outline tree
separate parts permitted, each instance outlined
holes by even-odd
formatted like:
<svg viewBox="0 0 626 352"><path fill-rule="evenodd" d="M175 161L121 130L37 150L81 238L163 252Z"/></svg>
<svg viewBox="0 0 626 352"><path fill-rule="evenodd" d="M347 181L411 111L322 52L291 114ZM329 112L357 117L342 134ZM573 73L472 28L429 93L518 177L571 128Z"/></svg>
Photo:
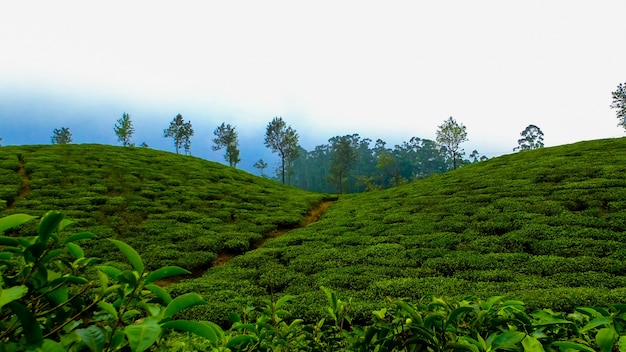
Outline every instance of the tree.
<svg viewBox="0 0 626 352"><path fill-rule="evenodd" d="M453 117L448 118L444 123L438 127L436 134L436 140L446 151L452 159L453 163L453 169L457 169L457 159L461 158L464 154L463 149L460 148L460 144L468 140L467 135L466 127L462 124L457 123Z"/></svg>
<svg viewBox="0 0 626 352"><path fill-rule="evenodd" d="M260 159L252 166L256 168L260 171L261 176L264 176L264 168L265 170L268 166L268 164L262 159Z"/></svg>
<svg viewBox="0 0 626 352"><path fill-rule="evenodd" d="M512 149L513 151L520 150L530 150L544 147L543 139L544 135L540 128L535 125L530 124L520 134L522 138L518 140L518 146Z"/></svg>
<svg viewBox="0 0 626 352"><path fill-rule="evenodd" d="M270 148L273 153L278 153L281 160L281 173L282 183L285 184L285 171L290 167L292 163L298 155L298 143L299 135L289 126L287 126L282 117L274 117L272 121L267 125L266 132L265 141L264 143L266 147Z"/></svg>
<svg viewBox="0 0 626 352"><path fill-rule="evenodd" d="M610 106L610 108L617 110L616 114L619 121L618 126L622 126L622 127L626 128L626 83L620 83L617 88L616 91L612 92L612 96L613 100Z"/></svg>
<svg viewBox="0 0 626 352"><path fill-rule="evenodd" d="M357 154L356 147L352 145L351 136L344 136L331 138L329 141L332 147L332 153L330 171L328 176L329 182L337 184L337 192L342 195L343 191L343 185L348 175L349 170L353 167L357 159Z"/></svg>
<svg viewBox="0 0 626 352"><path fill-rule="evenodd" d="M185 154L190 154L190 146L191 144L190 139L194 134L194 132L190 121L185 122L181 114L178 114L171 122L169 128L164 130L164 137L169 139L169 137L173 138L177 155L181 147L184 147L185 151Z"/></svg>
<svg viewBox="0 0 626 352"><path fill-rule="evenodd" d="M227 162L229 162L230 166L236 168L236 165L242 160L239 158L240 152L237 145L239 145L237 132L236 132L234 127L229 124L222 123L221 125L217 127L214 131L215 138L212 140L215 144L212 148L213 152L219 150L226 147L226 151L224 157Z"/></svg>
<svg viewBox="0 0 626 352"><path fill-rule="evenodd" d="M123 146L132 146L130 139L134 133L134 130L130 116L130 115L124 112L122 118L118 119L116 124L114 126L114 131L119 141L123 143Z"/></svg>
<svg viewBox="0 0 626 352"><path fill-rule="evenodd" d="M72 135L69 129L70 128L63 127L60 129L56 129L53 131L53 135L51 138L52 143L55 144L67 144L72 143Z"/></svg>

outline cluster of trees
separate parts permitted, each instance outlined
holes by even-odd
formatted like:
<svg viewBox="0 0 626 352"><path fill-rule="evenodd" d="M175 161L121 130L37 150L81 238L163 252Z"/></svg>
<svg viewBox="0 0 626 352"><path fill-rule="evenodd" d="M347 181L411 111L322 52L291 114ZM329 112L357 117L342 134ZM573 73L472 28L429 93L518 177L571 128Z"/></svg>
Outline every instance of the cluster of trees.
<svg viewBox="0 0 626 352"><path fill-rule="evenodd" d="M438 126L435 141L413 137L408 141L389 149L381 138L374 141L356 134L331 137L326 144L319 145L309 152L300 146L298 133L280 117L274 117L266 128L264 145L281 158L274 177L282 182L313 191L328 192L357 192L388 187L415 179L450 170L466 164L487 159L475 150L466 158L461 144L468 141L466 127L451 117ZM215 128L212 149L216 151L225 149L224 158L232 168L241 162L238 135L235 127L225 122ZM164 137L173 139L177 154L182 148L186 154L190 154L191 138L194 134L191 123L178 114L164 131ZM521 137L513 151L533 150L544 146L544 134L538 126L530 124L520 133ZM610 107L617 110L618 125L626 128L626 83L618 85L617 91L612 92L612 102ZM115 133L124 146L135 146L131 141L134 130L130 114L124 113L114 126ZM53 131L52 144L72 143L72 135L69 128L63 127ZM266 176L264 171L269 167L267 162L261 159L254 164L262 176ZM141 146L147 147L144 141Z"/></svg>

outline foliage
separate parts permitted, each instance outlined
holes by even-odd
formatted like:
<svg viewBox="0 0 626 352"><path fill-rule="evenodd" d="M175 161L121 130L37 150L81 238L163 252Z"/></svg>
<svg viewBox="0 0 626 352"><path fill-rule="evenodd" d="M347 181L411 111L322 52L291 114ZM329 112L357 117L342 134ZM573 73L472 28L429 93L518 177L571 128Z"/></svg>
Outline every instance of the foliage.
<svg viewBox="0 0 626 352"><path fill-rule="evenodd" d="M52 143L55 144L67 144L72 143L72 135L69 129L65 127L61 127L61 129L54 129L53 134L51 138Z"/></svg>
<svg viewBox="0 0 626 352"><path fill-rule="evenodd" d="M264 168L265 170L268 166L268 164L262 159L260 159L252 166L258 169L262 177L263 175L264 177Z"/></svg>
<svg viewBox="0 0 626 352"><path fill-rule="evenodd" d="M211 266L220 253L228 248L226 244L230 239L220 235L224 233L254 233L257 238L263 238L273 230L297 226L303 215L328 196L317 194L283 186L276 182L209 161L146 148L126 148L102 145L70 145L10 146L0 148L0 199L6 201L6 205L0 204L0 216L26 212L41 216L49 209L59 209L75 220L77 230L91 232L101 237L120 239L135 247L146 258L150 270L169 265L183 266L199 275ZM122 260L121 256L109 250L103 242L92 241L85 244L85 252L92 256ZM249 235L245 250L249 250L260 241Z"/></svg>
<svg viewBox="0 0 626 352"><path fill-rule="evenodd" d="M443 147L450 156L453 162L453 169L457 169L457 160L463 155L463 151L460 147L460 144L468 140L466 128L463 124L459 124L453 117L449 117L449 119L444 121L443 125L439 125L436 133L437 137L436 138L437 142Z"/></svg>
<svg viewBox="0 0 626 352"><path fill-rule="evenodd" d="M118 137L118 141L122 142L123 146L132 146L132 143L129 141L134 133L134 128L132 124L132 121L129 114L123 112L123 116L117 120L117 122L114 126L114 131L117 137Z"/></svg>
<svg viewBox="0 0 626 352"><path fill-rule="evenodd" d="M78 242L95 238L94 234L87 232L78 233L61 240L59 235L71 222L65 219L64 213L50 211L42 217L37 228L37 236L11 236L11 231L35 217L23 214L15 214L0 219L0 232L9 235L0 237L0 268L2 275L0 295L0 342L3 350L88 351L111 351L123 349L142 351L161 343L171 330L181 330L197 334L216 345L224 332L213 323L173 320L178 313L189 307L206 303L197 294L189 293L173 298L165 291L154 283L158 280L190 272L179 267L169 266L151 272L147 270L139 254L130 246L119 240L110 240L124 255L132 267L123 270L107 265L94 265L99 259L85 257L85 252ZM89 268L97 270L97 281L85 274Z"/></svg>
<svg viewBox="0 0 626 352"><path fill-rule="evenodd" d="M626 128L626 83L620 83L615 91L612 92L612 102L609 108L616 109L616 116L619 120L618 125Z"/></svg>
<svg viewBox="0 0 626 352"><path fill-rule="evenodd" d="M298 141L299 137L295 130L290 127L292 126L287 126L282 117L274 117L272 121L266 127L265 141L264 142L266 147L270 148L271 151L278 154L281 159L281 179L283 184L285 184L285 173L287 169L289 169L294 160L297 158L299 149L298 146Z"/></svg>
<svg viewBox="0 0 626 352"><path fill-rule="evenodd" d="M353 166L357 159L356 147L352 142L350 136L337 136L329 140L332 147L332 153L330 169L328 178L337 185L337 193L342 194L343 192L343 185L348 175L348 173Z"/></svg>
<svg viewBox="0 0 626 352"><path fill-rule="evenodd" d="M226 147L226 151L224 157L226 161L228 161L231 167L235 167L241 160L239 156L240 152L238 148L238 136L234 126L233 128L230 124L223 123L214 130L215 139L214 137L213 141L215 145L211 148L216 151Z"/></svg>
<svg viewBox="0 0 626 352"><path fill-rule="evenodd" d="M536 126L531 124L525 128L526 129L519 134L523 137L518 140L518 146L512 150L530 150L544 147L544 135L540 128Z"/></svg>
<svg viewBox="0 0 626 352"><path fill-rule="evenodd" d="M185 151L185 154L190 154L190 148L191 142L190 138L195 134L190 121L185 122L181 114L177 114L177 115L171 122L169 128L164 130L164 138L173 138L175 146L176 152L178 155L180 147L183 147Z"/></svg>
<svg viewBox="0 0 626 352"><path fill-rule="evenodd" d="M209 270L200 281L211 283L209 296L220 297L231 291L242 292L231 300L256 302L260 291L269 296L270 288L264 282L259 271L272 270L284 280L274 282L273 294L310 295L311 302L294 307L293 314L308 318L320 318L323 301L311 290L321 284L353 298L355 319L365 319L372 303L388 296L416 300L427 294L462 299L469 295L480 297L497 295L525 301L529 309L546 308L570 310L577 306L614 304L626 300L626 276L623 269L626 264L625 210L626 182L622 177L626 169L626 155L614 152L625 147L626 139L610 139L516 153L465 166L457 170L381 191L344 195L327 210L318 222L263 243L263 252L254 251L244 254L218 270ZM225 282L244 273L241 291ZM219 319L208 311L207 320Z"/></svg>

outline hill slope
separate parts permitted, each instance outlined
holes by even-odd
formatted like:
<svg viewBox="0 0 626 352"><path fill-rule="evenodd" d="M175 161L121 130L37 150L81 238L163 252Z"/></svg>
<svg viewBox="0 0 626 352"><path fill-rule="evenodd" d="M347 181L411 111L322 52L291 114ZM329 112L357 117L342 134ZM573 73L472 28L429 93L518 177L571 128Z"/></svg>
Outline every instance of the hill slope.
<svg viewBox="0 0 626 352"><path fill-rule="evenodd" d="M240 253L247 250L273 230L298 226L304 214L325 199L324 195L306 192L212 162L197 158L143 148L126 148L103 145L43 145L43 146L0 147L0 197L6 204L0 204L0 216L23 212L38 216L50 210L63 210L76 224L68 229L69 233L80 231L90 231L101 237L113 237L121 239L134 246L153 268L169 265L179 265L192 270L201 270L211 266L221 252ZM87 253L93 256L114 259L117 252L105 241L100 241ZM32 224L21 231L28 234L36 224Z"/></svg>
<svg viewBox="0 0 626 352"><path fill-rule="evenodd" d="M300 296L292 310L296 316L313 318L324 314L322 307L326 299L318 287L322 285L335 289L344 300L354 298L353 307L367 321L386 296L418 299L429 294L460 298L471 295L482 298L498 295L525 301L529 306L569 310L574 306L626 302L626 152L626 138L586 142L513 154L464 167L455 171L384 191L344 196L330 208L318 222L269 241L262 247L234 259L227 265L209 270L202 279L184 282L174 287L175 291L197 290L208 296L213 306L198 309L196 313L217 321L232 309L255 303L259 296L293 294Z"/></svg>

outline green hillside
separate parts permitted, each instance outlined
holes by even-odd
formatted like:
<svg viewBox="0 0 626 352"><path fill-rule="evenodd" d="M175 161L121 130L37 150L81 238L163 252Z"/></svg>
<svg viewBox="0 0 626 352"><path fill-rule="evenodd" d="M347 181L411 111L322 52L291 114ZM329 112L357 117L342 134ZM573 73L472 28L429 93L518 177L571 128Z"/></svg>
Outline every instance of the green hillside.
<svg viewBox="0 0 626 352"><path fill-rule="evenodd" d="M202 279L178 284L175 291L196 290L210 297L213 306L200 308L196 314L209 315L215 322L229 310L255 302L256 297L267 295L298 294L297 306L292 308L296 316L311 318L323 316L324 295L318 288L322 285L336 290L340 297L353 299L353 310L361 313L362 320L369 321L372 310L378 309L386 297L409 298L414 301L430 294L456 299L471 296L482 298L499 295L524 301L532 309L537 307L570 310L575 306L626 302L626 138L586 142L507 155L385 191L344 196L327 211L320 221L267 242L263 247L233 259L229 265L209 270Z"/></svg>
<svg viewBox="0 0 626 352"><path fill-rule="evenodd" d="M68 232L90 231L99 236L120 238L137 249L152 268L176 264L198 272L210 268L202 277L185 280L167 287L174 295L192 291L200 293L210 304L190 310L187 314L227 325L228 312L256 304L263 298L292 294L299 296L288 309L296 316L311 320L323 316L326 300L320 286L331 288L344 300L352 299L353 316L368 322L372 310L379 309L387 297L405 297L416 301L429 294L455 299L470 296L484 298L496 295L522 300L529 306L568 310L575 306L626 302L626 152L626 138L586 142L507 155L388 190L340 196L318 221L301 227L305 214L332 197L299 190L201 159L141 148L127 148L99 145L69 145L0 147L0 198L5 200L0 217L15 213L40 215L49 210L62 210L77 223ZM97 241L88 254L114 261L117 251L104 241ZM234 258L224 265L213 266L221 253ZM33 233L36 224L29 224L19 230L25 234ZM275 236L278 230L291 230L264 243L262 238Z"/></svg>
<svg viewBox="0 0 626 352"><path fill-rule="evenodd" d="M0 147L0 199L7 200L5 205L0 204L0 217L15 213L26 213L39 216L50 210L60 210L77 223L67 232L89 231L103 238L111 237L121 239L136 248L152 269L167 265L177 265L196 271L211 267L220 253L238 254L250 249L275 229L298 227L304 214L324 200L327 196L303 191L202 159L144 148L126 148L103 145L69 145L57 145ZM98 247L90 249L89 255L115 260L121 258L111 245L105 241L98 241ZM24 234L32 233L36 224L21 229Z"/></svg>

